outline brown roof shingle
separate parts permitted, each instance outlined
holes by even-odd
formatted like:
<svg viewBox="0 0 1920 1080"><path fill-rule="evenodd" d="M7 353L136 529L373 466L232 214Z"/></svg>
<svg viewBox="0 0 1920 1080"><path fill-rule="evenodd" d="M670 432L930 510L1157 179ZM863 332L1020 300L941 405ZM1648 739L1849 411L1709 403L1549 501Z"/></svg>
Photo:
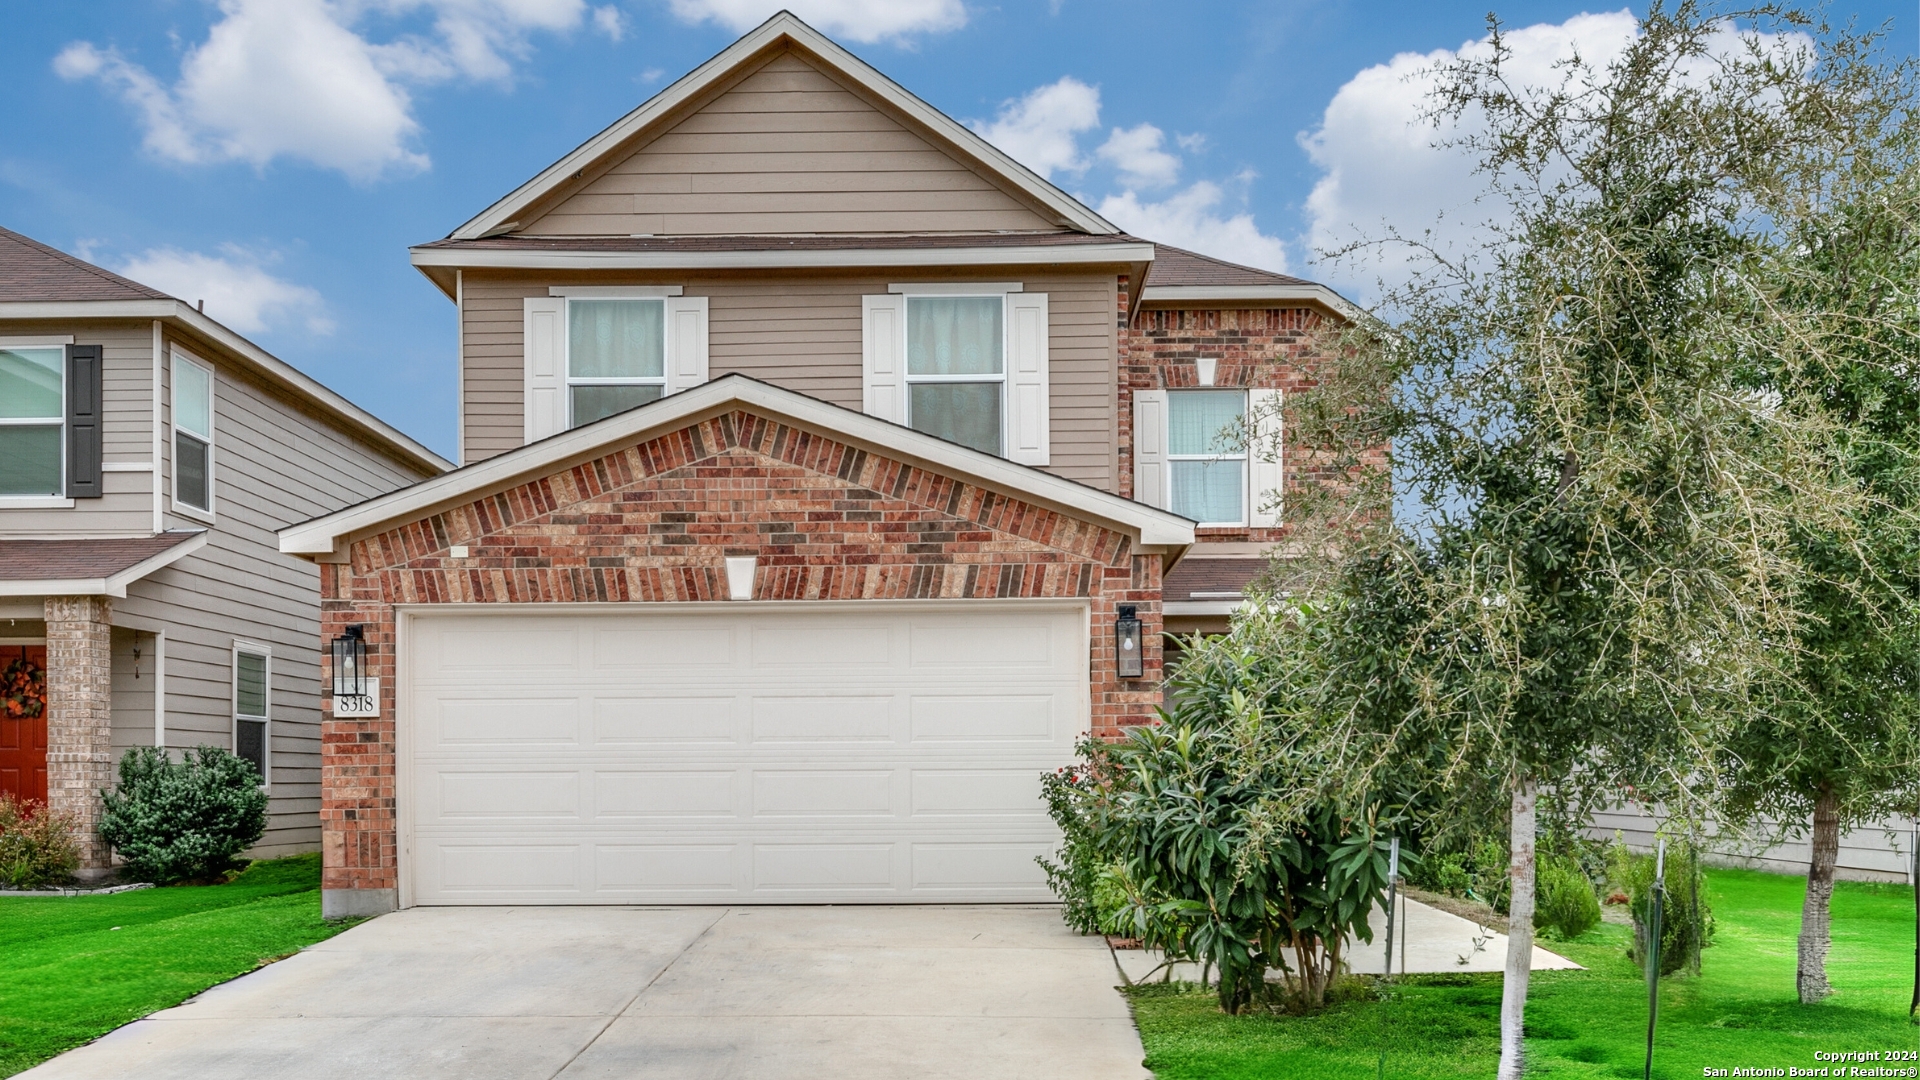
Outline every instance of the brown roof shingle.
<svg viewBox="0 0 1920 1080"><path fill-rule="evenodd" d="M1316 283L1304 279L1244 266L1156 242L1156 256L1146 279L1146 286L1245 286L1278 285L1308 286Z"/></svg>
<svg viewBox="0 0 1920 1080"><path fill-rule="evenodd" d="M86 580L110 577L201 535L200 531L170 531L142 537L45 540L0 539L0 581L43 581Z"/></svg>
<svg viewBox="0 0 1920 1080"><path fill-rule="evenodd" d="M0 228L0 302L56 302L171 299L167 295L48 246L11 230Z"/></svg>
<svg viewBox="0 0 1920 1080"><path fill-rule="evenodd" d="M1268 568L1270 562L1261 558L1201 558L1189 557L1179 562L1166 576L1163 582L1162 596L1164 601L1208 600L1228 600L1240 597L1246 586Z"/></svg>
<svg viewBox="0 0 1920 1080"><path fill-rule="evenodd" d="M1072 232L1039 233L969 233L775 236L767 235L614 237L610 236L576 237L503 236L478 239L445 239L419 245L421 249L517 251L699 252L906 249L996 247L1071 246L1145 242L1126 235L1096 235Z"/></svg>

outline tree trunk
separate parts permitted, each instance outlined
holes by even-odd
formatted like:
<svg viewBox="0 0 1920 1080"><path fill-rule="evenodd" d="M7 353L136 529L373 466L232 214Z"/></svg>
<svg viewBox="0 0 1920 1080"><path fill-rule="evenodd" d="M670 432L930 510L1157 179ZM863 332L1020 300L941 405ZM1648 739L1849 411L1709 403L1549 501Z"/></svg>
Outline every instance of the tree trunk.
<svg viewBox="0 0 1920 1080"><path fill-rule="evenodd" d="M1825 971L1825 959L1830 947L1830 902L1833 893L1839 834L1838 799L1830 785L1822 785L1814 808L1811 839L1811 856L1798 945L1797 990L1802 1004L1814 1003L1831 994Z"/></svg>
<svg viewBox="0 0 1920 1080"><path fill-rule="evenodd" d="M1509 939L1505 970L1501 1016L1501 1052L1498 1073L1499 1080L1519 1080L1523 1070L1524 1015L1531 967L1536 876L1535 841L1537 788L1530 779L1516 779L1511 802Z"/></svg>

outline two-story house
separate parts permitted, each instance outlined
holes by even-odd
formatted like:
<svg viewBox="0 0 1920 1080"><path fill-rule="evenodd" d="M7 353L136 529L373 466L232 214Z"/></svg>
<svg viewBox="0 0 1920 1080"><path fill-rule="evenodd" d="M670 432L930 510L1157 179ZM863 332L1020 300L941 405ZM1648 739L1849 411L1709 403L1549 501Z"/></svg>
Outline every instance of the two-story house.
<svg viewBox="0 0 1920 1080"><path fill-rule="evenodd" d="M104 871L111 857L96 835L100 790L114 784L114 764L129 746L223 746L254 762L269 793L269 829L253 853L267 855L314 849L320 843L319 573L311 563L280 553L275 534L283 526L441 474L450 463L184 302L0 228L0 694L0 792L72 813L82 828L83 872Z"/></svg>
<svg viewBox="0 0 1920 1080"><path fill-rule="evenodd" d="M1312 376L1315 329L1343 308L1327 288L1136 239L790 15L781 13L411 259L458 307L461 469L281 532L282 549L319 564L326 638L363 642L373 714L326 721L325 908L336 916L417 904L1047 900L1035 859L1057 840L1038 797L1038 775L1073 760L1076 740L1153 720L1159 699L1161 629L1216 626L1283 532L1284 455L1270 452L1280 393ZM1253 452L1219 433L1244 422L1257 429Z"/></svg>

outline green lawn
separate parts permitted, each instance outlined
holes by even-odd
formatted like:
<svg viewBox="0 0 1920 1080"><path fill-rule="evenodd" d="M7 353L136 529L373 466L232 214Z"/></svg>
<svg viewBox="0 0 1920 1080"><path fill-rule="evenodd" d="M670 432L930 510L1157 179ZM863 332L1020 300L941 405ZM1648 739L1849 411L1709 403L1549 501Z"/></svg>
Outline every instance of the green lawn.
<svg viewBox="0 0 1920 1080"><path fill-rule="evenodd" d="M0 897L0 1076L9 1076L137 1018L174 1005L199 992L335 934L348 925L321 920L319 896L319 855L256 862L232 882L218 886L162 888L91 897Z"/></svg>
<svg viewBox="0 0 1920 1080"><path fill-rule="evenodd" d="M1724 869L1709 873L1710 897L1719 930L1698 977L1664 982L1654 1075L1672 1080L1703 1076L1704 1068L1818 1066L1814 1050L1920 1049L1920 1030L1906 1021L1915 961L1912 887L1841 883L1834 899L1834 945L1828 964L1836 995L1813 1008L1796 1004L1793 982L1803 878ZM1149 1066L1161 1080L1374 1077L1383 1040L1387 1041L1387 1076L1406 1078L1489 1077L1498 1061L1499 975L1410 976L1396 1001L1356 1000L1310 1018L1220 1016L1212 995L1190 988L1153 986L1131 992ZM1577 941L1547 944L1590 970L1534 974L1528 1009L1529 1076L1561 1079L1641 1076L1646 1021L1646 994L1641 975L1625 956L1626 928L1605 925Z"/></svg>

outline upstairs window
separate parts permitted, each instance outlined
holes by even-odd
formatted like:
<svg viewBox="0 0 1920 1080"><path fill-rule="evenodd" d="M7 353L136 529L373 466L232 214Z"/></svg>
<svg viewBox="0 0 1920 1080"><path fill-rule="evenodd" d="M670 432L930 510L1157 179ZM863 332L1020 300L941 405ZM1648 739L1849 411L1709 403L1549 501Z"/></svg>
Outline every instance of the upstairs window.
<svg viewBox="0 0 1920 1080"><path fill-rule="evenodd" d="M658 400L666 391L666 301L662 299L574 299L568 300L567 373L570 429Z"/></svg>
<svg viewBox="0 0 1920 1080"><path fill-rule="evenodd" d="M1247 393L1242 390L1185 390L1169 392L1167 453L1170 469L1172 511L1204 525L1244 525L1248 491L1246 437Z"/></svg>
<svg viewBox="0 0 1920 1080"><path fill-rule="evenodd" d="M213 371L209 367L175 351L172 363L172 423L174 435L173 499L176 508L184 508L210 514L213 508Z"/></svg>
<svg viewBox="0 0 1920 1080"><path fill-rule="evenodd" d="M58 346L0 348L0 496L59 496L63 490L63 448L65 412L65 351Z"/></svg>
<svg viewBox="0 0 1920 1080"><path fill-rule="evenodd" d="M1002 455L1005 414L1005 364L1004 297L910 296L906 297L906 351L907 425L917 430L991 454Z"/></svg>

